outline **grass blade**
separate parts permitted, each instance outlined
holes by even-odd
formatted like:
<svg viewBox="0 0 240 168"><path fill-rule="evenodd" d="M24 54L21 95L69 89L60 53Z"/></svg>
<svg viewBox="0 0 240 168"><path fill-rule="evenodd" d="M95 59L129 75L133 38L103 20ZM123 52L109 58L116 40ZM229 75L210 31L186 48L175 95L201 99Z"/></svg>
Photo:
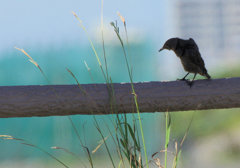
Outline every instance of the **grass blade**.
<svg viewBox="0 0 240 168"><path fill-rule="evenodd" d="M169 142L170 138L171 124L171 117L169 112L166 112L165 115L166 132L165 139L165 168L167 168L167 155Z"/></svg>
<svg viewBox="0 0 240 168"><path fill-rule="evenodd" d="M105 139L101 130L97 121L95 117L94 118L95 124L97 129L101 136L104 144L106 148L108 155L114 168L115 168L115 165L110 152L105 140L103 139Z"/></svg>
<svg viewBox="0 0 240 168"><path fill-rule="evenodd" d="M21 144L32 147L39 150L47 155L51 158L56 161L62 165L66 168L69 168L67 165L53 155L45 150L36 145L33 144L23 139L12 137L14 136L6 135L0 135L0 138L4 140L11 140L20 141Z"/></svg>
<svg viewBox="0 0 240 168"><path fill-rule="evenodd" d="M72 11L72 13L79 22L80 27L83 29L87 37L93 51L95 55L101 70L104 77L105 81L108 81L105 74L103 69L102 64L96 50L94 45L89 35L88 34L87 30L83 24L81 19L78 17L76 13Z"/></svg>

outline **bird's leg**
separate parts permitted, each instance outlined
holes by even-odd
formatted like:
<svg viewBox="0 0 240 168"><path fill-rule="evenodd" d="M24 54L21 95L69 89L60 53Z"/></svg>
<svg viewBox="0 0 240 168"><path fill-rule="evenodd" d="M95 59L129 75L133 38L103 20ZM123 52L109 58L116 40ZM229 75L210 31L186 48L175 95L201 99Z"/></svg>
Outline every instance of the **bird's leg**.
<svg viewBox="0 0 240 168"><path fill-rule="evenodd" d="M188 73L181 79L177 79L182 81L187 80L185 78L190 74Z"/></svg>
<svg viewBox="0 0 240 168"><path fill-rule="evenodd" d="M188 82L187 83L190 87L191 88L193 84L195 78L197 74L198 73L195 73L193 78L191 82L186 81Z"/></svg>

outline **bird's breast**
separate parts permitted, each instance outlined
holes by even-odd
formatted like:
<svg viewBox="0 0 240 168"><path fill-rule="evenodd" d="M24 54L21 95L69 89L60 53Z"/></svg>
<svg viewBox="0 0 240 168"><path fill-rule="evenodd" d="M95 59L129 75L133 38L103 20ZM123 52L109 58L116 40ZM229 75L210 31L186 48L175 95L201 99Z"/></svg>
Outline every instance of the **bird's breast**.
<svg viewBox="0 0 240 168"><path fill-rule="evenodd" d="M199 73L199 67L191 62L188 58L181 57L180 59L182 64L185 71L192 73Z"/></svg>
<svg viewBox="0 0 240 168"><path fill-rule="evenodd" d="M183 49L177 49L174 51L177 57L181 58L183 54Z"/></svg>

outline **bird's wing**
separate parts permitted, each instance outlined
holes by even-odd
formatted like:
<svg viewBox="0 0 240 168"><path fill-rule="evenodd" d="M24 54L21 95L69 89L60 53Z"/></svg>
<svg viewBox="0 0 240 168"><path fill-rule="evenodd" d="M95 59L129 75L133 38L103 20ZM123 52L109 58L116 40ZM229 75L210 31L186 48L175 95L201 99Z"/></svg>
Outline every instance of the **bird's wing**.
<svg viewBox="0 0 240 168"><path fill-rule="evenodd" d="M199 49L198 51L195 47L195 49L187 49L188 54L187 55L193 64L197 65L197 66L205 68L205 64L203 60L199 51Z"/></svg>
<svg viewBox="0 0 240 168"><path fill-rule="evenodd" d="M188 40L179 39L178 46L177 44L177 48L182 50L182 56L184 54L186 50L192 49L199 50L197 45L193 39L192 38L188 38L190 39Z"/></svg>
<svg viewBox="0 0 240 168"><path fill-rule="evenodd" d="M188 41L187 39L187 45L186 43L187 47L188 48L193 48L197 50L199 50L197 45L195 41L191 38L190 37Z"/></svg>
<svg viewBox="0 0 240 168"><path fill-rule="evenodd" d="M203 60L199 51L199 49L195 41L191 38L189 38L185 44L186 49L188 52L188 54L187 54L189 58L192 62L193 63L198 66L206 68L205 67L205 65Z"/></svg>

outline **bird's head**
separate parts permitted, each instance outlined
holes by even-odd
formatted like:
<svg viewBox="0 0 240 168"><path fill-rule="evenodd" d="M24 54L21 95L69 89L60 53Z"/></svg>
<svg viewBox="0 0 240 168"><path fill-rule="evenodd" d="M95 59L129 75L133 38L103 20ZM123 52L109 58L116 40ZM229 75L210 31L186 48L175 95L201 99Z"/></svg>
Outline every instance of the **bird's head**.
<svg viewBox="0 0 240 168"><path fill-rule="evenodd" d="M168 39L163 46L159 51L159 52L165 49L170 50L175 50L177 47L178 42L178 38L170 38L172 39Z"/></svg>

